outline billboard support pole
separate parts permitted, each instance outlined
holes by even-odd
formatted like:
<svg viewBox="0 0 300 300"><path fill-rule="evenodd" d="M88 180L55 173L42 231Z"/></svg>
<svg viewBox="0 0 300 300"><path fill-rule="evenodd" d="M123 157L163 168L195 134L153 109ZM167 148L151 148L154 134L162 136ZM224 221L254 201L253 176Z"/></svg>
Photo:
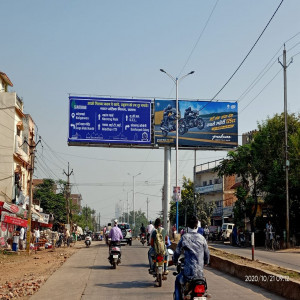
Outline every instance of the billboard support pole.
<svg viewBox="0 0 300 300"><path fill-rule="evenodd" d="M169 233L170 225L168 217L169 216L170 198L170 189L171 191L170 177L171 171L170 173L171 167L171 147L164 147L164 187L163 208L163 213L164 227L167 233Z"/></svg>
<svg viewBox="0 0 300 300"><path fill-rule="evenodd" d="M170 77L175 84L176 86L176 189L178 186L178 130L179 118L180 118L179 114L178 95L178 87L179 81L188 76L194 73L194 71L192 71L185 75L180 78L177 77L175 78L165 71L166 70L160 69L160 71L164 73L169 77ZM178 231L178 207L178 200L177 198L176 205L176 229L178 233Z"/></svg>

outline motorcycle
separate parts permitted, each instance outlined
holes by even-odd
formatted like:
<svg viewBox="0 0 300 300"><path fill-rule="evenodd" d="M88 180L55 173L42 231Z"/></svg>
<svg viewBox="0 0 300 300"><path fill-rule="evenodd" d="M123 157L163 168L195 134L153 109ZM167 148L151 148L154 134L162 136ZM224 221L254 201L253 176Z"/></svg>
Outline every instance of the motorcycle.
<svg viewBox="0 0 300 300"><path fill-rule="evenodd" d="M246 242L244 232L241 231L239 234L238 239L238 246L243 247L247 246L246 245Z"/></svg>
<svg viewBox="0 0 300 300"><path fill-rule="evenodd" d="M109 254L109 258L108 258L111 265L112 265L113 269L116 269L117 265L121 263L121 244L118 242L110 242Z"/></svg>
<svg viewBox="0 0 300 300"><path fill-rule="evenodd" d="M90 247L92 239L91 236L87 235L85 238L85 243L86 247Z"/></svg>
<svg viewBox="0 0 300 300"><path fill-rule="evenodd" d="M187 299L194 300L206 300L208 295L207 294L207 285L205 277L200 277L202 278L194 278L190 280L189 280L182 285L181 286L180 290L181 298L183 300ZM181 254L178 261L177 268L177 272L173 272L173 275L176 276L183 270L184 266L184 254Z"/></svg>
<svg viewBox="0 0 300 300"><path fill-rule="evenodd" d="M159 287L163 286L162 285L162 280L166 280L167 279L166 275L162 274L164 273L164 263L167 263L166 259L165 261L165 256L160 254L156 254L153 258L153 262L155 267L155 270L153 274L152 274L156 279L155 281L157 282Z"/></svg>
<svg viewBox="0 0 300 300"><path fill-rule="evenodd" d="M145 233L142 233L141 236L140 241L143 245L143 247L146 242L146 238Z"/></svg>
<svg viewBox="0 0 300 300"><path fill-rule="evenodd" d="M186 114L185 114L184 118L179 120L179 126L178 131L180 135L182 135L186 133L189 129L197 127L200 131L201 130L205 127L205 123L203 119L199 116L199 111L197 110L193 110Z"/></svg>
<svg viewBox="0 0 300 300"><path fill-rule="evenodd" d="M162 130L162 134L165 138L167 136L169 132L174 131L176 131L176 109L174 108L168 113L168 117L166 119L164 118L161 123L160 128Z"/></svg>

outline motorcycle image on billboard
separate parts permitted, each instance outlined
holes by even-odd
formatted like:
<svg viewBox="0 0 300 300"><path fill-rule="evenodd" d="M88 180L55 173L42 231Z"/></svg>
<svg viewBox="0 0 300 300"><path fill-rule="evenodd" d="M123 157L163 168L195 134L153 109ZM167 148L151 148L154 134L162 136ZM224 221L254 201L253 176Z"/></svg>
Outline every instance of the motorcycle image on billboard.
<svg viewBox="0 0 300 300"><path fill-rule="evenodd" d="M237 102L190 101L184 100L179 100L178 133L178 143L180 147L188 147L235 148L238 144L238 123ZM154 115L155 135L155 143L160 146L164 145L174 146L176 142L176 100L155 100L155 111Z"/></svg>

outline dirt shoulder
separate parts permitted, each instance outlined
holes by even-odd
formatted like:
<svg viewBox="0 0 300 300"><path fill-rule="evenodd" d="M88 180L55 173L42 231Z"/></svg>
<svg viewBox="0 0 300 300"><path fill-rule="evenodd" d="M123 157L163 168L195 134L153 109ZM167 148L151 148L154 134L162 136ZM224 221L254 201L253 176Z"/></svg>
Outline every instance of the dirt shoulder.
<svg viewBox="0 0 300 300"><path fill-rule="evenodd" d="M71 256L77 251L84 246L84 242L81 241L68 247L57 248L53 250L51 249L39 251L34 251L29 254L25 251L19 251L15 253L10 252L6 253L2 251L0 253L0 267L1 271L0 276L0 300L16 298L21 299L29 299L29 297L35 293L48 278L52 274Z"/></svg>

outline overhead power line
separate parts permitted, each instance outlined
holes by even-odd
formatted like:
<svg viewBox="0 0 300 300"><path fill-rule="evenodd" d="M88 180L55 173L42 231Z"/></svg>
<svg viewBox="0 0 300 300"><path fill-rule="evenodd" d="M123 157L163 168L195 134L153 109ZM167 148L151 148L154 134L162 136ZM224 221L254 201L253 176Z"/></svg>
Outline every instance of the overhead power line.
<svg viewBox="0 0 300 300"><path fill-rule="evenodd" d="M282 4L284 0L281 0L280 4L278 6L270 19L257 39L245 57L234 72L222 87L214 96L210 101L203 106L200 110L202 110L218 96L221 92L227 85L235 75L244 63L254 48L257 44L260 39L266 30L272 20L276 14Z"/></svg>
<svg viewBox="0 0 300 300"><path fill-rule="evenodd" d="M198 44L208 24L212 16L219 1L220 0L217 0L204 26L198 38L189 55L185 63L178 76L179 78L180 76L184 70L190 59Z"/></svg>

